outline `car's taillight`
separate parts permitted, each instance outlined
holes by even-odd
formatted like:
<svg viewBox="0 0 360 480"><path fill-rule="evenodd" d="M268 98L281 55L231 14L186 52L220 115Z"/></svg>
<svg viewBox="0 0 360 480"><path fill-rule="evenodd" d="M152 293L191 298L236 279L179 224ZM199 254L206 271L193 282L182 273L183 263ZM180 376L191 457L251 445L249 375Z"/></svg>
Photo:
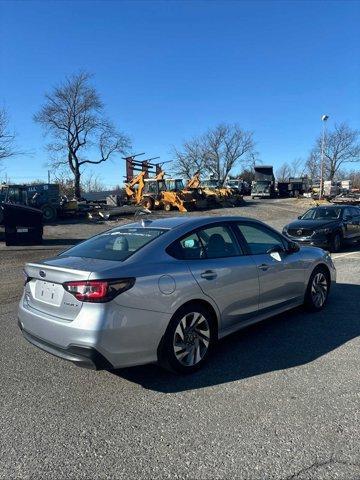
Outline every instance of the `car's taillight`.
<svg viewBox="0 0 360 480"><path fill-rule="evenodd" d="M73 295L74 295L77 300L85 302L106 302L111 300L121 293L132 288L135 282L135 278L125 278L127 279L107 280L74 281L63 283L64 289Z"/></svg>

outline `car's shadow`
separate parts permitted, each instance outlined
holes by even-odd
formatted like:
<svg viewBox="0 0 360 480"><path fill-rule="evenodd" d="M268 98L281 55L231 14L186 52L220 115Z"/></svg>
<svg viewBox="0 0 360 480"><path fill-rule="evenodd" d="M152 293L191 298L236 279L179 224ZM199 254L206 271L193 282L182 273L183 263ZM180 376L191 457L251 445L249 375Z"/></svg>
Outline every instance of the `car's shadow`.
<svg viewBox="0 0 360 480"><path fill-rule="evenodd" d="M178 376L153 365L123 369L112 372L113 374L139 384L145 388L166 393L170 393L200 388L243 379L278 370L287 369L308 363L328 353L360 335L360 285L346 284L338 284L333 286L328 304L323 311L316 313L307 313L301 307L234 334L219 342L215 349L211 358L204 368L192 375Z"/></svg>

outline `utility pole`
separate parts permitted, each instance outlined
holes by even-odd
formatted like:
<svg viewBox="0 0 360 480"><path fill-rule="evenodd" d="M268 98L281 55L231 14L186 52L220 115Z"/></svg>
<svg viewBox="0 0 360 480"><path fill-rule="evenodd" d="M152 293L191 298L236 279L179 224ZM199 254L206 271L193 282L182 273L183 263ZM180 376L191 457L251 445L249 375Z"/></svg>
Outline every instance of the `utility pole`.
<svg viewBox="0 0 360 480"><path fill-rule="evenodd" d="M326 115L322 115L321 119L323 124L322 131L321 153L321 157L320 178L320 188L319 197L320 201L323 197L324 189L324 157L325 151L326 131L326 123L329 117L329 116L325 114Z"/></svg>

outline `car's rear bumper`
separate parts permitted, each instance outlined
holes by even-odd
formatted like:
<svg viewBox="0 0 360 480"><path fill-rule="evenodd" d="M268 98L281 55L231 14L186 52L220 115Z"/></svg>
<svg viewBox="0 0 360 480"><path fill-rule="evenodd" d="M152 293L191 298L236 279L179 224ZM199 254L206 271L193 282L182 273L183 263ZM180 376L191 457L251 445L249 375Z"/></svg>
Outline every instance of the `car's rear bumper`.
<svg viewBox="0 0 360 480"><path fill-rule="evenodd" d="M65 320L46 314L28 306L24 295L19 304L18 317L24 337L31 343L39 348L59 357L89 368L119 368L150 363L157 361L157 349L172 315L148 310L120 306L111 302L104 304L102 309L98 304L84 305L75 320Z"/></svg>
<svg viewBox="0 0 360 480"><path fill-rule="evenodd" d="M25 339L30 343L44 351L60 358L70 361L79 366L86 368L94 369L98 370L103 369L109 369L113 368L113 365L105 359L106 358L93 347L88 347L72 345L67 348L63 348L43 340L31 334L22 328L24 327L19 319L18 321L18 325Z"/></svg>

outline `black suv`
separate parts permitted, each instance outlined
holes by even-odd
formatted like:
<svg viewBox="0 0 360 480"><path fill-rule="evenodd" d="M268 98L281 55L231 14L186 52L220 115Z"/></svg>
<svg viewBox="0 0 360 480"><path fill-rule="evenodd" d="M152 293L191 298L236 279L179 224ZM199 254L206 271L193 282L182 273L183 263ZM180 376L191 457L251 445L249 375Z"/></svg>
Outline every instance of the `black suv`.
<svg viewBox="0 0 360 480"><path fill-rule="evenodd" d="M283 229L283 234L293 241L302 244L317 246L328 249L333 252L338 251L343 243L354 243L360 241L360 207L343 205L332 205L328 206L320 206L309 209L306 213L298 217L298 220L286 225Z"/></svg>

